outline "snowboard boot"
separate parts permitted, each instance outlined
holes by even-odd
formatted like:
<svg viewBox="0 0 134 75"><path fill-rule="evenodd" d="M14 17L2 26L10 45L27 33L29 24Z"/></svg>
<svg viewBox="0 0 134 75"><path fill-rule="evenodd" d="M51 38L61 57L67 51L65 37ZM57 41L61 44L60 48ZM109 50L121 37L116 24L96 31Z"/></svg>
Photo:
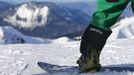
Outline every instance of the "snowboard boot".
<svg viewBox="0 0 134 75"><path fill-rule="evenodd" d="M109 37L112 32L111 30L109 31L103 30L95 26L91 25L89 25L86 30L83 36L82 37L80 48L80 51L82 55L80 57L77 62L79 66L81 73L88 72L97 72L101 69L100 60L99 60L102 49L104 46L108 37Z"/></svg>
<svg viewBox="0 0 134 75"><path fill-rule="evenodd" d="M97 72L100 70L101 66L99 63L99 56L100 54L95 51L97 50L93 50L93 52L91 52L91 54L87 57L83 55L82 54L77 62L79 65L80 69L80 73L88 72L92 73Z"/></svg>

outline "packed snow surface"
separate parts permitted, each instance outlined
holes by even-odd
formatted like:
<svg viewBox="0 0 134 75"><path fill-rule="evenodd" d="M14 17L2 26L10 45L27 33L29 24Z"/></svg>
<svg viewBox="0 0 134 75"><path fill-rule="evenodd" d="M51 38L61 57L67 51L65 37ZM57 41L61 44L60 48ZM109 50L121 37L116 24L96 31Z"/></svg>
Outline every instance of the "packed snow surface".
<svg viewBox="0 0 134 75"><path fill-rule="evenodd" d="M80 41L75 41L69 40L65 37L60 39L54 40L52 40L51 43L41 44L25 44L7 45L1 45L0 48L0 67L1 65L0 71L0 75L49 75L51 74L47 74L45 71L38 67L37 62L40 61L53 64L60 65L73 66L77 66L76 61L79 57L80 55L79 51L79 47ZM101 57L101 64L104 66L129 66L134 67L134 49L134 39L119 39L117 40L108 40L108 41L102 52ZM119 72L113 71L115 72L106 71L105 72L92 74L87 74L90 75L134 75L134 73L132 72L126 71L128 72ZM57 74L53 74L56 75L71 75L68 73L59 73ZM65 39L64 43L60 41L64 41L63 40ZM84 75L88 75L86 74L81 74Z"/></svg>

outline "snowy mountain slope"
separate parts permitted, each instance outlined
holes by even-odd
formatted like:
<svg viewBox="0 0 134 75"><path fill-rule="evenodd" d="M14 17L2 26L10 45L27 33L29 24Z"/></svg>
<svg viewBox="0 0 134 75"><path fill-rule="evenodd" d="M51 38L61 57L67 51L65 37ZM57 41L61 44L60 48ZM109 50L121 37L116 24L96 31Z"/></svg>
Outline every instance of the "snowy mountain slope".
<svg viewBox="0 0 134 75"><path fill-rule="evenodd" d="M93 12L95 12L95 11L97 4L96 0L92 1L90 1L84 2L85 1L77 2L73 2L59 3L60 7L61 6L67 7L73 9L77 9L81 10L87 14L91 16L92 16ZM131 3L129 3L129 4L121 16L122 17L128 16L129 17L133 15L133 13L131 7Z"/></svg>
<svg viewBox="0 0 134 75"><path fill-rule="evenodd" d="M83 12L79 10L67 8L65 7L59 6L53 3L47 2L29 2L25 3L22 4L18 5L17 5L5 11L1 14L0 15L3 23L3 20L5 22L0 25L4 26L6 22L7 24L8 22L7 26L8 25L12 26L17 29L24 34L32 36L47 38L54 38L58 36L63 35L74 32L83 31L88 24L90 20L90 17L86 14ZM9 12L11 13L8 13Z"/></svg>
<svg viewBox="0 0 134 75"><path fill-rule="evenodd" d="M12 26L16 29L23 33L23 34L37 37L48 38L55 38L63 36L67 36L71 38L75 36L80 36L83 32L86 26L88 25L91 18L86 14L78 10L91 10L87 12L92 13L93 13L96 7L96 2L94 1L95 2L87 3L86 4L82 2L74 4L74 3L61 4L57 5L53 3L45 2L30 2L21 4L13 7L8 10L4 11L4 13L0 14L0 20L1 26L6 26L4 25ZM132 12L129 5L125 11L122 15L121 17L130 16L132 15ZM69 8L69 6L73 8L73 10L68 8L65 8L68 6ZM65 7L62 7L62 5L65 6L67 6ZM78 9L77 11L76 9L77 7ZM120 36L123 37L125 36ZM120 35L122 35L121 33ZM74 35L75 34L77 35Z"/></svg>
<svg viewBox="0 0 134 75"><path fill-rule="evenodd" d="M52 74L48 74L37 66L37 62L40 61L54 64L70 66L77 66L76 61L79 57L80 56L79 49L79 45L80 41L67 41L61 42L59 41L63 41L63 39L59 40L59 38L57 41L53 40L54 43L39 44L33 45L35 44L26 44L20 45L22 44L10 45L1 45L0 48L1 52L0 53L0 66L1 66L0 70L0 74L3 75L42 75L50 75ZM120 40L114 40L110 41L110 39L102 52L101 57L101 64L104 66L129 66L134 67L134 54L133 56L134 48L133 43L134 43L133 39L124 39ZM134 73L134 72L128 72L130 71L124 72L119 72L113 71L115 72L109 72L107 69L105 72L94 74L95 75L133 75ZM71 75L68 73L64 73L53 74L56 75ZM84 75L88 75L86 74L81 74Z"/></svg>
<svg viewBox="0 0 134 75"><path fill-rule="evenodd" d="M88 2L70 2L62 3L58 3L58 5L70 8L72 9L76 9L81 10L91 16L93 15L91 14L95 11L96 7L96 1L91 2L87 1Z"/></svg>
<svg viewBox="0 0 134 75"><path fill-rule="evenodd" d="M13 6L13 5L10 4L2 1L0 1L0 12L5 10Z"/></svg>
<svg viewBox="0 0 134 75"><path fill-rule="evenodd" d="M0 36L1 44L11 44L24 43L33 43L31 44L43 43L46 41L40 38L38 38L27 36L21 33L12 27L10 26L11 27L7 26L3 26L5 27L0 27Z"/></svg>

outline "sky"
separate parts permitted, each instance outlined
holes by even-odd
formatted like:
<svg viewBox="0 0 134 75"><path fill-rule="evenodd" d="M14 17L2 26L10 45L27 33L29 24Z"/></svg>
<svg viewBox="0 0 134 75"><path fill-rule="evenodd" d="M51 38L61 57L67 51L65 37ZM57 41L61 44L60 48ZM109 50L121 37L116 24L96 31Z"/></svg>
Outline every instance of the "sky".
<svg viewBox="0 0 134 75"><path fill-rule="evenodd" d="M13 2L18 3L19 3L27 1L43 1L56 2L80 2L81 1L82 2L93 1L95 0L0 0L1 1L3 1L13 3L11 2L15 3Z"/></svg>

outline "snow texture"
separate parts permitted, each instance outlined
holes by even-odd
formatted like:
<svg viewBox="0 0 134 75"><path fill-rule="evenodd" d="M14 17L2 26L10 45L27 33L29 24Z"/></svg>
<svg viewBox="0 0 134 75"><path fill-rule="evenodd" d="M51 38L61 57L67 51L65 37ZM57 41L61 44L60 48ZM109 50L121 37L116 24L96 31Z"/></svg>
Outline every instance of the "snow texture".
<svg viewBox="0 0 134 75"><path fill-rule="evenodd" d="M79 47L80 41L67 41L60 43L60 41L58 38L59 42L56 43L54 39L51 43L41 44L25 44L7 45L1 45L0 48L1 52L0 53L0 67L1 65L0 71L0 75L52 75L50 74L46 74L48 73L38 67L37 62L40 61L53 64L71 66L77 66L76 61L79 57L80 55L79 51ZM133 61L134 63L134 57L133 53L134 45L133 47L134 40L132 39L119 39L117 40L109 40L107 44L103 50L101 56L101 64L104 66L129 66L134 67ZM91 73L85 74L80 74L83 75L134 75L134 73L129 71L118 72L114 71L115 72L111 72L108 70L105 71L100 73L90 74ZM70 75L70 73L65 73L60 72L62 73L53 74L56 75ZM63 38L60 40L63 41Z"/></svg>

